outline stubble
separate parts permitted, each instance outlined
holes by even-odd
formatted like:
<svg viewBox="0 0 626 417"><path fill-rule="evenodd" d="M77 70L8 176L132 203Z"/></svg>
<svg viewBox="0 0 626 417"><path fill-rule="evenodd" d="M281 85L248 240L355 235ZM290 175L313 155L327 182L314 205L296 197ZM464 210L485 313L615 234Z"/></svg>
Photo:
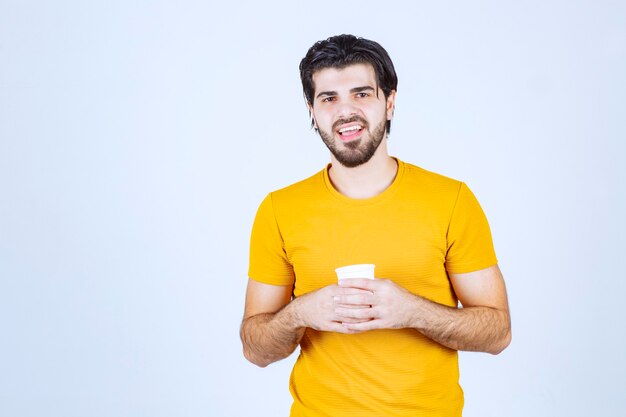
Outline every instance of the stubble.
<svg viewBox="0 0 626 417"><path fill-rule="evenodd" d="M386 128L386 120L383 120L379 125L378 124L366 139L362 138L347 142L337 143L333 134L319 129L320 136L327 147L340 164L349 168L353 168L366 163L372 158L385 136ZM362 123L364 127L368 126L365 120L359 118L349 119L340 123L349 123L354 121L358 121Z"/></svg>

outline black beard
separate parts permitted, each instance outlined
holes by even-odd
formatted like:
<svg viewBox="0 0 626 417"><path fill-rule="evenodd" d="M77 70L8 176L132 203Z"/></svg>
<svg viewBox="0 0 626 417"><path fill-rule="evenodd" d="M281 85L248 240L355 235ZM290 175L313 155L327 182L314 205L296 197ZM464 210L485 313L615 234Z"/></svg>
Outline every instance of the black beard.
<svg viewBox="0 0 626 417"><path fill-rule="evenodd" d="M318 131L324 143L340 164L346 167L351 168L359 166L368 162L374 154L385 136L386 130L386 120L383 120L374 130L371 134L369 140L366 142L361 138L349 142L343 143L343 147L348 149L339 149L332 135L320 129Z"/></svg>

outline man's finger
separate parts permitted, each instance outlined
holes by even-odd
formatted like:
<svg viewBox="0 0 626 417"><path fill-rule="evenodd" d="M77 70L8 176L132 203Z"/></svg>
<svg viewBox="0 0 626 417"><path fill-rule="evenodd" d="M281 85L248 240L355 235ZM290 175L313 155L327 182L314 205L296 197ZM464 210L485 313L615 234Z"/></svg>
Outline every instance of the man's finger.
<svg viewBox="0 0 626 417"><path fill-rule="evenodd" d="M345 334L352 334L359 333L362 331L350 329L346 327L341 323L337 322L332 322L332 323L328 325L326 329L323 330L327 331L334 332ZM354 323L349 323L352 324L357 324L356 322Z"/></svg>
<svg viewBox="0 0 626 417"><path fill-rule="evenodd" d="M365 289L358 288L354 287L338 287L338 289L333 293L337 296L346 295L352 295L361 294L365 295L373 293L372 292Z"/></svg>
<svg viewBox="0 0 626 417"><path fill-rule="evenodd" d="M348 279L343 279L338 281L338 286L342 288L354 288L363 289L367 290L372 291L378 287L378 282L375 278L374 280L365 278L352 278Z"/></svg>
<svg viewBox="0 0 626 417"><path fill-rule="evenodd" d="M354 332L361 332L378 329L382 328L380 325L379 320L369 320L369 321L358 323L351 323L345 322L341 325L351 333Z"/></svg>
<svg viewBox="0 0 626 417"><path fill-rule="evenodd" d="M371 292L368 291L363 293L346 295L340 295L335 297L335 301L339 304L353 305L357 306L360 305L364 305L368 306L374 304L374 298Z"/></svg>
<svg viewBox="0 0 626 417"><path fill-rule="evenodd" d="M342 323L360 323L365 322L371 320L369 319L362 319L346 318L342 318Z"/></svg>
<svg viewBox="0 0 626 417"><path fill-rule="evenodd" d="M374 309L370 308L358 308L360 309L353 308L349 308L337 307L335 310L335 314L341 322L343 318L358 319L370 319L375 317Z"/></svg>

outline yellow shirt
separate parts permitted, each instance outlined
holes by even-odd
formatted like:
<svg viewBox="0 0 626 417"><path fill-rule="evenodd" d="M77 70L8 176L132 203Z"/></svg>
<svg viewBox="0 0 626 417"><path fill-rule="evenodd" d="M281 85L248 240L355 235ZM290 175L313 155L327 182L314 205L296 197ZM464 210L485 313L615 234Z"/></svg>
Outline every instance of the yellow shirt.
<svg viewBox="0 0 626 417"><path fill-rule="evenodd" d="M352 264L372 263L376 265L376 277L390 279L414 293L444 305L457 306L457 300L446 273L464 273L482 269L497 264L487 220L475 197L465 184L422 169L398 160L398 172L391 186L373 198L359 200L346 197L333 188L328 175L328 167L309 178L268 195L258 209L251 237L249 277L260 282L275 285L293 285L295 297L337 282L334 268ZM349 335L307 329L300 345L301 349L290 379L290 390L294 400L290 416L360 416L461 416L464 395L459 384L457 352L432 341L413 329L378 330Z"/></svg>

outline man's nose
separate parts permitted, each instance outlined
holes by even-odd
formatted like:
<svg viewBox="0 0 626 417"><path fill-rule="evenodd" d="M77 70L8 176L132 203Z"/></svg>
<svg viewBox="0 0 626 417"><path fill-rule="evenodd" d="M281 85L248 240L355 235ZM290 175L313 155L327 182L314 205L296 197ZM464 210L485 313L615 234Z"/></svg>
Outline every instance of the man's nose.
<svg viewBox="0 0 626 417"><path fill-rule="evenodd" d="M337 109L338 113L337 116L342 118L346 118L354 115L359 113L358 108L353 102L349 100L344 100L346 101L341 102L338 107Z"/></svg>

